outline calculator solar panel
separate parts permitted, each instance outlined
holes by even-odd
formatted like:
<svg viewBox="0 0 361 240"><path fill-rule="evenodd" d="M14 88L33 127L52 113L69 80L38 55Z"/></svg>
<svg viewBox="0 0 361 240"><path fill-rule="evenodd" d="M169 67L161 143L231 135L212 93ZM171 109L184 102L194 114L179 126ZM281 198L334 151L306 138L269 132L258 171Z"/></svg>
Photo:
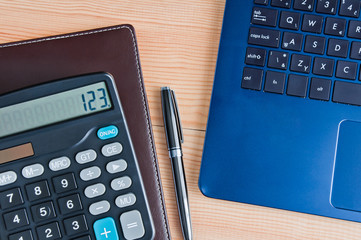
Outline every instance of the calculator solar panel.
<svg viewBox="0 0 361 240"><path fill-rule="evenodd" d="M142 181L124 116L112 76L105 73L97 73L52 82L0 96L0 240L44 240L67 239L87 240L152 239L154 235L154 229Z"/></svg>
<svg viewBox="0 0 361 240"><path fill-rule="evenodd" d="M223 199L361 222L361 204L360 183L358 156L355 152L343 150L351 143L355 144L361 141L361 135L356 134L361 123L361 73L360 69L361 51L361 23L360 14L361 0L227 0L220 43L199 181L199 187L206 196Z"/></svg>

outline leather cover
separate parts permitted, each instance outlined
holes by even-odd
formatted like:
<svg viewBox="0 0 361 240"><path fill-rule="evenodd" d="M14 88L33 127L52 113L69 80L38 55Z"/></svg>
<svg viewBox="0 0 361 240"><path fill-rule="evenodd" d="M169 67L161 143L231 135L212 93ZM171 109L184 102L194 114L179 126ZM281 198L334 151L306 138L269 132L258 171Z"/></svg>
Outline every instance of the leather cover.
<svg viewBox="0 0 361 240"><path fill-rule="evenodd" d="M147 101L140 65L134 29L131 25L120 25L111 27L92 30L63 35L5 44L0 45L0 95L6 93L38 84L67 77L97 72L107 72L113 75L117 85L118 91L134 146L146 191L156 231L155 239L170 239L169 230L161 184Z"/></svg>

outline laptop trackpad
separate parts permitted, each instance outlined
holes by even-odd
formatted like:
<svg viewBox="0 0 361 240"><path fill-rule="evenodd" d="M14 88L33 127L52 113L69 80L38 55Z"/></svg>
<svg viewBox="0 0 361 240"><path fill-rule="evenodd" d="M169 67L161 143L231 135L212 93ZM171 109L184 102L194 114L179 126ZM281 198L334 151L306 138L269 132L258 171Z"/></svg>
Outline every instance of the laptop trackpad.
<svg viewBox="0 0 361 240"><path fill-rule="evenodd" d="M333 180L332 188L331 203L334 207L344 209L361 212L361 122L358 122L346 120L341 122L339 128L337 147Z"/></svg>

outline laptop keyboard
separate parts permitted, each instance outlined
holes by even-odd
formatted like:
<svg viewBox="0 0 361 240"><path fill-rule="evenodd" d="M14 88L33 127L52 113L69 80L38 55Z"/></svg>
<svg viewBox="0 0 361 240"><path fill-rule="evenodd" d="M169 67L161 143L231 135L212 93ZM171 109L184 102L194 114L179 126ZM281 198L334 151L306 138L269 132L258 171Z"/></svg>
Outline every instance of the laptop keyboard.
<svg viewBox="0 0 361 240"><path fill-rule="evenodd" d="M361 60L361 24L359 20L361 1L357 0L254 0L254 4L248 38L248 45L246 53L241 86L244 88L272 93L313 99L361 106L361 74L359 60Z"/></svg>

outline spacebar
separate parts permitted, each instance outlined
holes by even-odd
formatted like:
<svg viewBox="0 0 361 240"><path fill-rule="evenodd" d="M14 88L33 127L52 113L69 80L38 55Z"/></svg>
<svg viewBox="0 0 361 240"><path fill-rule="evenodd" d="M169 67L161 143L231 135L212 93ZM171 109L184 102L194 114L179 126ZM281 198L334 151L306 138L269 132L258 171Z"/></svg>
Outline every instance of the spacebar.
<svg viewBox="0 0 361 240"><path fill-rule="evenodd" d="M334 88L333 99L331 99L335 102L348 104L357 105L361 106L361 84L351 83L347 82L335 81Z"/></svg>

